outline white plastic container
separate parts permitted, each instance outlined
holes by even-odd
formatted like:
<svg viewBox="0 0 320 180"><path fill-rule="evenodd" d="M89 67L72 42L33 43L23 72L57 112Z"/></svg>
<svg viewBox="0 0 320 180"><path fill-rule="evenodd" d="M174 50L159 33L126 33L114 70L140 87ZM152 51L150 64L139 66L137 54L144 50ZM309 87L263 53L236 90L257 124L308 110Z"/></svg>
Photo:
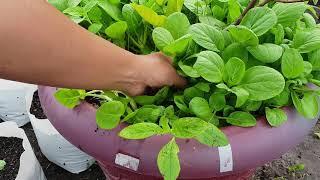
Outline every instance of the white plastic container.
<svg viewBox="0 0 320 180"><path fill-rule="evenodd" d="M19 127L23 126L24 125L30 121L28 115L28 113L27 104L31 104L32 98L26 96L31 93L29 92L34 92L37 88L37 86L35 85L28 84L12 81L1 79L0 80L0 119L4 120L5 121L11 121L16 122Z"/></svg>
<svg viewBox="0 0 320 180"><path fill-rule="evenodd" d="M66 140L53 126L48 119L38 119L28 111L28 115L30 120L38 142L40 148L42 152L47 158L50 161L61 167L66 170L72 173L79 173L88 169L95 161L92 157L83 152ZM32 92L28 92L27 99L32 99L34 91ZM32 101L27 104L27 109L31 109L30 108Z"/></svg>
<svg viewBox="0 0 320 180"><path fill-rule="evenodd" d="M25 151L21 154L20 159L20 165L18 173L16 180L46 180L46 178L40 165L33 151L29 141L23 129L19 128L15 122L2 122L4 123L0 123L0 137L15 137L23 139L23 147Z"/></svg>

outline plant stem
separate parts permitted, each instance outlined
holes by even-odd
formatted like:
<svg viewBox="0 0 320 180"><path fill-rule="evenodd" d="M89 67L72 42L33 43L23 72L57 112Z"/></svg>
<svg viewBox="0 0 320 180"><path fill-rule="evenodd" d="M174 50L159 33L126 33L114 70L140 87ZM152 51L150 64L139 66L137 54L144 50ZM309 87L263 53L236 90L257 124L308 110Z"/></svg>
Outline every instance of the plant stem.
<svg viewBox="0 0 320 180"><path fill-rule="evenodd" d="M247 7L245 9L240 16L235 22L234 24L237 25L239 25L243 18L248 12L248 11L254 7L258 0L251 0Z"/></svg>
<svg viewBox="0 0 320 180"><path fill-rule="evenodd" d="M133 36L128 35L129 38L135 46L137 46L140 50L144 48L132 37Z"/></svg>
<svg viewBox="0 0 320 180"><path fill-rule="evenodd" d="M113 99L109 97L104 95L92 94L86 94L86 96L89 96L98 98L103 99L108 101L112 101Z"/></svg>
<svg viewBox="0 0 320 180"><path fill-rule="evenodd" d="M100 92L98 93L101 93L104 91L100 90L93 90L88 92L86 93L88 94L92 94Z"/></svg>
<svg viewBox="0 0 320 180"><path fill-rule="evenodd" d="M266 0L258 4L259 7L261 7L273 1L274 0Z"/></svg>

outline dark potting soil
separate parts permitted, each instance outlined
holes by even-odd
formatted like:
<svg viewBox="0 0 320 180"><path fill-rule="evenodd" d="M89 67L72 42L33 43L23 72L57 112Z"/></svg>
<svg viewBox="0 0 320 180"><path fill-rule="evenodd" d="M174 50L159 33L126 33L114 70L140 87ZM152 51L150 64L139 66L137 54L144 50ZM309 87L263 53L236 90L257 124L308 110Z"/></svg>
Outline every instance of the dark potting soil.
<svg viewBox="0 0 320 180"><path fill-rule="evenodd" d="M31 123L29 123L22 127L24 130L30 142L36 156L42 168L47 179L48 180L104 180L106 179L104 174L100 168L97 164L92 165L89 169L85 171L78 174L74 174L69 172L49 161L42 153L40 149L34 132ZM38 92L35 92L33 98L32 104L30 109L30 113L34 115L39 119L46 119L46 115L44 113L39 100ZM1 177L0 180L2 180Z"/></svg>
<svg viewBox="0 0 320 180"><path fill-rule="evenodd" d="M38 91L36 91L33 96L33 100L30 108L30 113L34 115L36 118L41 119L47 119L46 115L45 115L41 106L40 100L38 95Z"/></svg>
<svg viewBox="0 0 320 180"><path fill-rule="evenodd" d="M18 173L20 165L20 157L24 150L22 143L23 141L22 139L14 137L0 137L0 160L5 160L6 164L3 170L0 171L0 180L15 180L16 177Z"/></svg>

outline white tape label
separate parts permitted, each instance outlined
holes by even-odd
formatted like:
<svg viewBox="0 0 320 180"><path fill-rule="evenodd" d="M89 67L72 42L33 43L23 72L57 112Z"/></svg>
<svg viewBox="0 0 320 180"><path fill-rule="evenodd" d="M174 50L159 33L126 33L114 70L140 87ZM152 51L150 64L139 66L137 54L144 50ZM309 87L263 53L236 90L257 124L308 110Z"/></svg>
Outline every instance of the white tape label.
<svg viewBox="0 0 320 180"><path fill-rule="evenodd" d="M132 170L137 171L138 169L139 163L139 159L126 155L119 153L117 155L116 153L115 164L116 164L127 168Z"/></svg>
<svg viewBox="0 0 320 180"><path fill-rule="evenodd" d="M223 172L228 172L233 170L233 159L231 146L229 143L229 145L221 147L218 147L220 162L220 170L221 174Z"/></svg>

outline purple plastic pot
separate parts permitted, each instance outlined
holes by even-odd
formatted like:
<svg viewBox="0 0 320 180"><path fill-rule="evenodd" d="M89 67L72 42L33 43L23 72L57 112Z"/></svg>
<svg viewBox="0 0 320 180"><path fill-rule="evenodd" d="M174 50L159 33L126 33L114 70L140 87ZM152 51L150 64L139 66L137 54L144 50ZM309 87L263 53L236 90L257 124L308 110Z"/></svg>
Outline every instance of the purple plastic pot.
<svg viewBox="0 0 320 180"><path fill-rule="evenodd" d="M300 143L317 122L317 120L307 120L302 117L292 108L285 108L288 116L288 122L278 128L271 128L267 123L264 117L259 118L257 126L250 128L244 128L231 126L222 129L224 133L228 136L230 142L230 146L219 148L214 148L203 145L194 140L176 140L180 148L180 153L179 153L181 168L179 179L210 179L219 177L223 179L226 177L230 179L238 179L234 176L242 177L250 175L248 171L274 159L278 158L296 145ZM137 179L142 180L157 179L161 179L161 175L158 170L156 161L157 155L162 146L172 138L168 135L151 137L145 140L124 140L117 135L126 125L122 124L117 128L111 131L99 130L96 125L95 118L96 109L90 104L83 102L74 109L68 109L59 104L53 96L57 88L39 86L39 94L43 109L51 122L55 127L65 138L85 152L97 159L106 174L113 179Z"/></svg>

